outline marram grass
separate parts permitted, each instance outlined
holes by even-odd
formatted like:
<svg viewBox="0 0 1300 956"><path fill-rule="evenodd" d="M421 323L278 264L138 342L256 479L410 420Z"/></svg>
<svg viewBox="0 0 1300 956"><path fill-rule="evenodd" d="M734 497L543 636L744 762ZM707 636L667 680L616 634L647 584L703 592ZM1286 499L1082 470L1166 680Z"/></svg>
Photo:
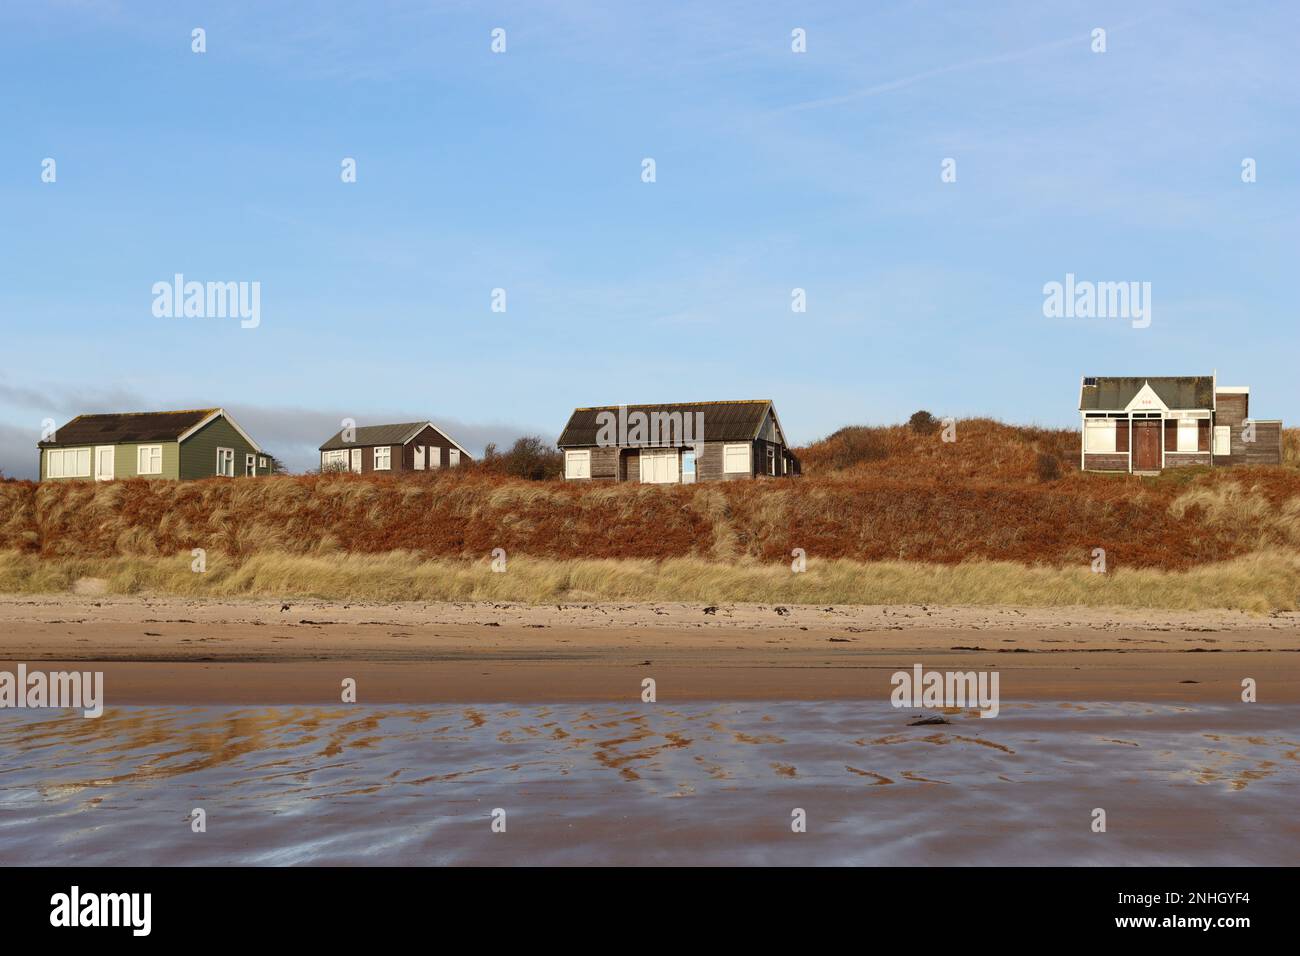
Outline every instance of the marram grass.
<svg viewBox="0 0 1300 956"><path fill-rule="evenodd" d="M658 561L631 559L568 560L513 557L504 573L492 572L490 560L424 559L407 552L318 556L263 552L237 562L209 552L206 573L191 571L191 557L43 558L12 551L0 553L0 594L43 594L70 592L82 579L97 579L105 593L162 595L186 597L313 598L346 601L508 601L539 604L582 601L660 601L835 605L928 604L945 605L1076 606L1193 610L1236 609L1259 613L1300 607L1300 553L1266 551L1185 571L1121 568L1097 575L1087 568L1059 568L990 561L944 565L894 561L808 560L806 572L794 574L788 564L713 561L691 558Z"/></svg>

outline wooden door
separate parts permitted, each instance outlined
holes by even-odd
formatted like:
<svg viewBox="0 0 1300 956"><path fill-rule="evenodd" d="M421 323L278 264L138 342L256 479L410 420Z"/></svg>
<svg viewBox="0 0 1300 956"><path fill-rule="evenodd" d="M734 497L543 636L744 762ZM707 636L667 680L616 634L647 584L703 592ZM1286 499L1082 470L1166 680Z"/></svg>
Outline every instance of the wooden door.
<svg viewBox="0 0 1300 956"><path fill-rule="evenodd" d="M676 449L642 449L640 457L640 479L642 483L679 483L679 475L678 454Z"/></svg>
<svg viewBox="0 0 1300 956"><path fill-rule="evenodd" d="M1161 466L1161 429L1159 421L1135 421L1133 428L1134 450L1133 471L1159 471Z"/></svg>

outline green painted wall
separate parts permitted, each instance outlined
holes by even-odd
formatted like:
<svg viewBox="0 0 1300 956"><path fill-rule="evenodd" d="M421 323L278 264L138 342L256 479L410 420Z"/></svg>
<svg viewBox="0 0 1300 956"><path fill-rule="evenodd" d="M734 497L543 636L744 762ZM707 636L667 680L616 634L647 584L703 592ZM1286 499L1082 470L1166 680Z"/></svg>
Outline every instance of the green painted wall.
<svg viewBox="0 0 1300 956"><path fill-rule="evenodd" d="M139 445L133 443L115 445L115 478L121 479L126 478L139 477L137 470ZM152 445L160 445L162 453L162 475L148 475L143 477L175 479L179 478L179 449L176 441L148 443Z"/></svg>
<svg viewBox="0 0 1300 956"><path fill-rule="evenodd" d="M114 479L137 478L138 452L138 443L114 444ZM161 446L162 454L162 474L145 476L175 479L179 477L179 453L178 444L174 441L169 442L153 442L148 444ZM94 480L95 446L67 446L71 448L89 448L91 460L91 476L84 477L47 478L48 450L42 450L40 457L40 480L64 481L69 480Z"/></svg>
<svg viewBox="0 0 1300 956"><path fill-rule="evenodd" d="M213 478L217 473L217 448L222 447L234 449L234 476L239 477L245 476L245 455L255 454L254 464L258 476L270 475L271 459L264 453L258 454L253 448L225 418L218 418L181 443L179 457L179 477L183 479ZM263 457L267 462L267 468L259 467Z"/></svg>

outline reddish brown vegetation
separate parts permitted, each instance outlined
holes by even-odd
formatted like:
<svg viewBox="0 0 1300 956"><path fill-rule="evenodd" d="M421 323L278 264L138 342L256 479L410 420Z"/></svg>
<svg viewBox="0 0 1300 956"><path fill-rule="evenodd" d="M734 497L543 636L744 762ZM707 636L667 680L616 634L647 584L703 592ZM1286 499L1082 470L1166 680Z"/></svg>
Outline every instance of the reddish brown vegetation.
<svg viewBox="0 0 1300 956"><path fill-rule="evenodd" d="M513 554L555 558L682 557L787 561L794 546L815 558L898 559L944 563L980 558L1060 565L1085 565L1093 548L1106 548L1110 566L1179 569L1294 542L1295 522L1274 525L1280 515L1298 513L1300 472L1289 468L1225 469L1153 480L1068 473L1058 481L1039 482L1037 457L1048 444L1028 445L1015 480L967 476L976 461L962 441L922 456L939 465L929 477L898 477L899 458L844 475L668 487L523 481L469 471L417 477L330 475L181 483L139 479L98 485L90 482L0 484L0 547L53 557L184 554L197 547L238 556L264 550L297 553L409 551L428 556L486 557L497 546ZM1176 517L1169 505L1192 488L1222 495L1241 487L1260 506L1244 516L1207 516L1199 504ZM1005 458L998 473L1010 472Z"/></svg>
<svg viewBox="0 0 1300 956"><path fill-rule="evenodd" d="M1003 482L1026 482L1040 480L1041 472L1053 468L1042 461L1055 458L1057 470L1066 474L1079 471L1080 439L1078 431L1007 425L988 419L968 419L955 422L955 441L944 441L943 425L925 412L917 412L907 425L871 427L849 426L797 452L806 475L834 473L925 480L961 478Z"/></svg>
<svg viewBox="0 0 1300 956"><path fill-rule="evenodd" d="M60 558L187 554L193 547L238 556L270 551L297 554L412 552L424 556L483 558L498 546L515 555L565 559L698 557L723 561L745 558L788 562L791 548L803 548L811 558L897 559L951 564L977 558L1068 566L1086 565L1094 548L1106 548L1109 566L1178 569L1300 543L1300 471L1289 467L1182 470L1151 480L1080 473L1076 432L1008 426L982 419L957 422L957 442L946 442L933 422L917 418L911 426L844 429L802 451L805 478L676 486L532 481L491 473L498 465L528 474L554 467L549 448L526 444L482 467L413 476L325 475L246 480L0 483L0 548Z"/></svg>

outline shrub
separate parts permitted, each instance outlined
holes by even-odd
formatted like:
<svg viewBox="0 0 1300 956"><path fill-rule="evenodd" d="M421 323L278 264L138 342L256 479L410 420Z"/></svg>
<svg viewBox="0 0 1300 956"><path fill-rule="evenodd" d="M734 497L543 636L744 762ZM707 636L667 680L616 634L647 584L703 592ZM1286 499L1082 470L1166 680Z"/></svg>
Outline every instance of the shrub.
<svg viewBox="0 0 1300 956"><path fill-rule="evenodd" d="M539 436L526 436L518 438L506 453L499 453L494 443L486 445L482 464L485 470L493 473L532 480L545 480L559 478L563 468L563 454Z"/></svg>
<svg viewBox="0 0 1300 956"><path fill-rule="evenodd" d="M1055 481L1061 477L1061 469L1060 460L1056 456L1045 453L1039 453L1037 457L1037 474L1039 481L1046 482Z"/></svg>
<svg viewBox="0 0 1300 956"><path fill-rule="evenodd" d="M908 425L912 431L918 434L927 435L933 434L939 427L939 422L932 414L925 410L918 410L908 419Z"/></svg>

